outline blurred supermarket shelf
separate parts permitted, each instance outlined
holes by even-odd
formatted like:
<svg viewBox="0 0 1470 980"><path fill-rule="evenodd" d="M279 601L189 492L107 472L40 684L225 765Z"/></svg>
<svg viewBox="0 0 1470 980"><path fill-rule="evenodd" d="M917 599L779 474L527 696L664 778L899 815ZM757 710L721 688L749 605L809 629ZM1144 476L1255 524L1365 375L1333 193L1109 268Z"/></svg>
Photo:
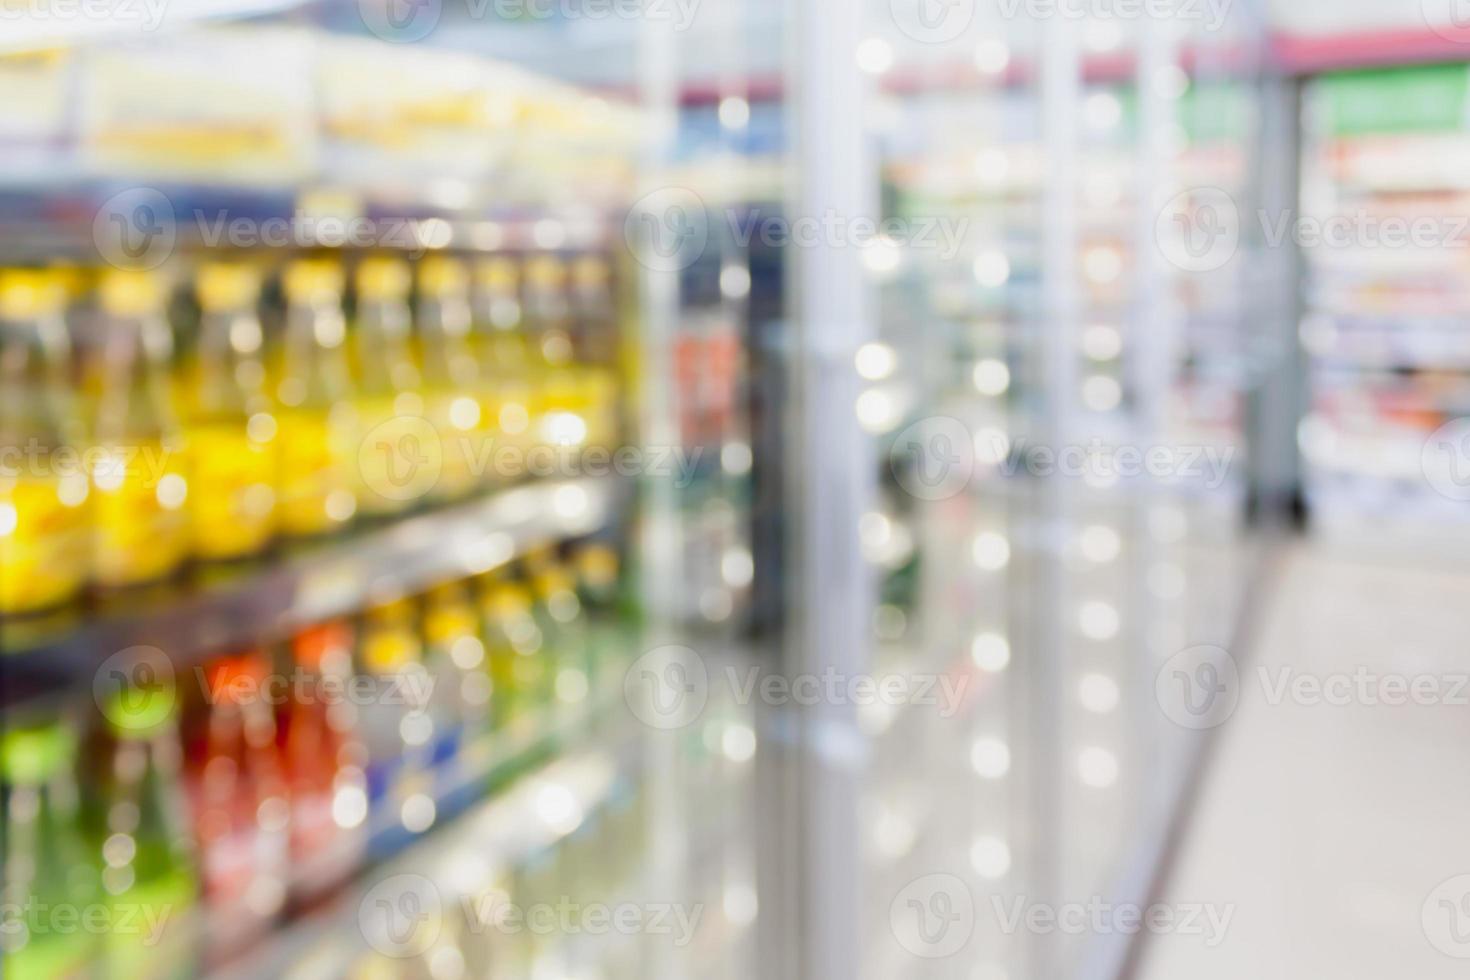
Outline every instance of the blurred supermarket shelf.
<svg viewBox="0 0 1470 980"><path fill-rule="evenodd" d="M0 699L7 707L91 682L95 671L107 656L138 646L161 648L177 668L199 661L212 654L259 643L263 635L285 635L292 629L355 612L371 604L419 592L446 581L491 571L541 543L592 533L614 519L629 488L619 477L573 479L523 485L477 500L360 533L217 585L203 585L110 615L91 618L79 626L0 623L0 645L6 650Z"/></svg>
<svg viewBox="0 0 1470 980"><path fill-rule="evenodd" d="M621 216L599 206L556 208L475 201L461 181L430 181L273 189L236 185L206 185L142 179L134 182L103 181L19 190L0 187L0 263L25 264L39 257L88 265L104 254L109 242L96 236L94 225L114 213L122 215L133 200L164 201L172 213L159 217L177 255L279 253L281 248L347 250L360 236L370 236L374 249L390 252L498 253L550 249L581 251L607 248ZM249 228L244 238L226 226Z"/></svg>
<svg viewBox="0 0 1470 980"><path fill-rule="evenodd" d="M574 833L588 814L610 798L633 759L614 742L600 748L565 757L526 776L505 793L486 800L455 821L364 876L328 906L280 930L242 960L212 974L219 980L273 976L300 979L347 976L353 964L374 951L367 933L372 925L374 895L397 883L449 914L493 888L498 873L551 847Z"/></svg>

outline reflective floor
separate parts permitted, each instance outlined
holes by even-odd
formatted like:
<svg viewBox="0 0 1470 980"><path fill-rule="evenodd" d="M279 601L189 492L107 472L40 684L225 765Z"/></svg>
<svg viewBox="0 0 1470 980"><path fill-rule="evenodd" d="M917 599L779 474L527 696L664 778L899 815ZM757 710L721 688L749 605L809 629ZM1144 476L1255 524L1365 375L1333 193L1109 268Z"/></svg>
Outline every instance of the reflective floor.
<svg viewBox="0 0 1470 980"><path fill-rule="evenodd" d="M1233 916L1223 938L1212 948L1203 935L1174 933L1154 937L1145 951L1144 979L1253 977L1262 980L1464 977L1470 949L1470 877L1470 838L1464 816L1470 806L1470 714L1465 639L1470 630L1470 573L1429 569L1420 550L1337 540L1294 546L1269 604L1256 659L1241 665L1241 704L1222 730L1222 742L1167 896L1169 906L1208 903Z"/></svg>

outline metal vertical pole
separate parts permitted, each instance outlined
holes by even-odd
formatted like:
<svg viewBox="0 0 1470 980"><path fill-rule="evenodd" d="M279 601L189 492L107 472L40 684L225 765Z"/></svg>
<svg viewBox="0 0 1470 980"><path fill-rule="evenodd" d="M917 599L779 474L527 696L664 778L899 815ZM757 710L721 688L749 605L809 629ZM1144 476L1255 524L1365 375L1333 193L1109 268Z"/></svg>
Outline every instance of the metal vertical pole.
<svg viewBox="0 0 1470 980"><path fill-rule="evenodd" d="M645 445L659 447L679 445L678 403L672 354L680 305L679 272L644 268L639 284L643 325L639 349L642 385L639 426ZM648 797L647 820L653 894L670 896L677 901L692 901L684 875L688 823L684 816L684 793L678 768L677 733L649 728L644 732L645 788ZM658 643L667 642L677 627L680 600L669 584L682 581L678 492L671 481L654 478L645 481L645 511L642 525L640 598L647 604L648 636ZM649 128L642 164L644 194L658 190L675 145L679 123L679 75L675 33L657 18L644 18L639 39L639 89ZM649 980L674 980L688 974L667 944L647 942L645 966Z"/></svg>
<svg viewBox="0 0 1470 980"><path fill-rule="evenodd" d="M1169 402L1182 339L1180 310L1174 287L1174 271L1156 240L1158 214L1178 190L1173 179L1170 131L1174 122L1173 103L1158 84L1165 71L1177 65L1179 50L1172 21L1144 17L1141 27L1137 62L1138 134L1135 193L1137 205L1134 247L1137 275L1134 287L1132 326L1129 335L1129 386L1134 405L1133 431L1142 448L1164 444L1167 438ZM1167 821L1173 774L1163 764L1170 724L1153 709L1154 674L1161 660L1176 651L1155 651L1153 634L1165 610L1148 584L1148 574L1162 556L1162 550L1148 530L1148 515L1153 505L1167 499L1170 489L1149 481L1131 507L1135 517L1130 573L1133 580L1130 634L1135 638L1119 681L1131 721L1123 756L1140 774L1136 782L1141 834L1161 833Z"/></svg>
<svg viewBox="0 0 1470 980"><path fill-rule="evenodd" d="M794 481L797 604L793 610L788 659L798 670L820 675L828 668L847 678L869 671L873 585L859 547L858 522L874 497L876 476L873 450L854 415L860 382L853 366L857 348L874 334L860 255L848 242L835 240L793 249L797 387L794 456L789 465ZM855 978L861 976L859 774L865 746L851 705L818 703L803 718L798 816L801 865L800 977ZM863 127L864 84L855 60L862 19L849 0L797 0L794 58L789 71L793 92L794 191L791 218L847 221L876 214L877 183L870 169Z"/></svg>
<svg viewBox="0 0 1470 980"><path fill-rule="evenodd" d="M1279 247L1269 248L1260 239L1258 220L1246 223L1255 236L1252 245L1252 294L1256 302L1248 304L1255 381L1250 397L1247 434L1253 511L1263 519L1302 504L1303 485L1297 433L1308 406L1307 366L1298 331L1304 306L1300 285L1304 260L1290 235ZM1261 82L1259 168L1254 185L1260 189L1259 210L1274 221L1283 215L1299 215L1301 84L1294 78L1270 74Z"/></svg>
<svg viewBox="0 0 1470 980"><path fill-rule="evenodd" d="M1043 28L1041 55L1041 96L1042 132L1047 168L1041 208L1042 320L1039 326L1040 372L1044 408L1041 424L1041 443L1059 452L1076 439L1075 407L1078 389L1077 335L1081 311L1078 277L1077 159L1079 152L1080 77L1077 27L1069 18L1051 18ZM1042 902L1059 900L1062 821L1062 687L1072 619L1065 556L1071 493L1067 478L1054 475L1040 485L1041 547L1038 562L1035 645L1026 659L1026 744L1033 830L1029 857L1032 892ZM1031 976L1050 978L1056 968L1048 952L1054 947L1034 941Z"/></svg>

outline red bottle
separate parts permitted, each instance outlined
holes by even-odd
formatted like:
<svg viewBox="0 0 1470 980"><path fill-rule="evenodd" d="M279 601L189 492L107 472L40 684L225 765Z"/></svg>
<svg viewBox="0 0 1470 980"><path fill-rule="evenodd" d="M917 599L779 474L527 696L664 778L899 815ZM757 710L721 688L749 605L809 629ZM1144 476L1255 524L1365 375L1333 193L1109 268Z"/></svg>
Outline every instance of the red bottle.
<svg viewBox="0 0 1470 980"><path fill-rule="evenodd" d="M269 676L268 662L257 652L217 660L206 669L206 713L191 742L189 784L195 801L201 873L208 914L207 941L216 963L235 954L268 930L284 906L287 890L290 811L279 755L273 700L281 690Z"/></svg>
<svg viewBox="0 0 1470 980"><path fill-rule="evenodd" d="M293 678L291 698L281 707L281 743L291 807L290 844L293 892L298 901L307 902L332 888L354 872L366 845L368 806L365 745L357 735L356 709L350 698L354 633L347 623L329 623L300 632L292 642Z"/></svg>

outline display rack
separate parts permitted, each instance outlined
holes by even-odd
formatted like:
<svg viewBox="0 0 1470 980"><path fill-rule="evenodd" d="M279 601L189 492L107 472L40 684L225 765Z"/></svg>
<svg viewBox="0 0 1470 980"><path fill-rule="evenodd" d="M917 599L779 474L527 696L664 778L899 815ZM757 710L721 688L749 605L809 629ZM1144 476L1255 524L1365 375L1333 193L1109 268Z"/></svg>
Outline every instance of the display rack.
<svg viewBox="0 0 1470 980"><path fill-rule="evenodd" d="M185 670L213 655L249 647L322 621L355 613L370 605L421 592L446 581L485 573L508 563L535 545L586 535L619 519L629 495L628 483L617 477L553 481L513 488L476 501L358 533L341 542L323 544L311 552L240 573L222 584L150 597L149 608L132 608L115 614L90 617L75 629L40 627L38 637L23 622L6 626L3 697L9 710L43 693L58 696L89 686L104 657L138 647L162 650L177 670Z"/></svg>

